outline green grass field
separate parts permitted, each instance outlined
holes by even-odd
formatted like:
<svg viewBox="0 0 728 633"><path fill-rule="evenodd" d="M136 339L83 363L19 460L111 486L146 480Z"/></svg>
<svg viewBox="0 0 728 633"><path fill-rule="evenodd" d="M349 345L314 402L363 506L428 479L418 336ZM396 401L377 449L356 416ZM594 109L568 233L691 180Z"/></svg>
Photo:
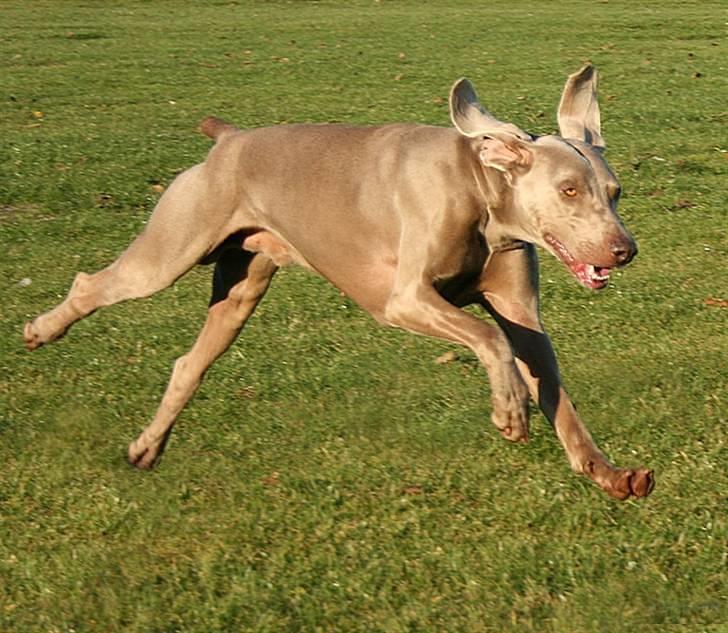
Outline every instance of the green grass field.
<svg viewBox="0 0 728 633"><path fill-rule="evenodd" d="M2 1L0 8L0 632L314 632L678 632L728 631L727 321L728 257L725 4L717 1L311 2ZM557 440L541 415L533 412L530 445L510 445L491 426L488 381L471 353L459 350L455 363L435 364L448 345L376 326L373 320L324 282L296 269L283 270L236 346L217 363L183 415L157 471L139 473L125 464L126 446L151 418L175 360L189 348L204 318L211 270L201 267L153 299L119 305L78 324L64 341L30 354L21 347L22 322L60 301L78 269L91 272L109 263L142 228L160 193L177 172L203 159L211 143L194 130L203 117L214 113L246 127L297 121L420 122L448 125L447 94L453 79L469 76L489 110L535 133L551 133L563 80L588 59L600 69L602 118L609 159L625 190L620 213L640 243L640 257L601 294L582 290L558 262L542 256L543 312L570 392L600 445L618 464L654 467L658 484L648 500L617 503L571 472Z"/></svg>

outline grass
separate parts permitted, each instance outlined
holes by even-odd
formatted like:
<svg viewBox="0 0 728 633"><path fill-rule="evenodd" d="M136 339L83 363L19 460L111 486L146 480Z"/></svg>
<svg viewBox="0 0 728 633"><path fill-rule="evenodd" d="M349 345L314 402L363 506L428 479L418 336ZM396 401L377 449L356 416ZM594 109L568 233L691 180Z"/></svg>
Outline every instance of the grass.
<svg viewBox="0 0 728 633"><path fill-rule="evenodd" d="M0 631L30 631L387 631L728 631L726 424L726 309L714 300L726 300L726 144L725 6L718 2L364 2L24 2L5 0L0 25L0 306L0 464ZM247 127L288 121L423 122L447 125L446 95L453 79L467 74L491 111L534 132L550 132L564 77L590 58L602 72L602 113L610 160L625 188L621 214L640 242L640 257L602 294L588 294L556 262L543 258L543 314L557 348L565 380L590 428L614 461L655 467L658 487L647 501L617 503L570 472L558 443L538 414L529 446L511 446L490 426L487 381L469 353L447 366L434 363L448 345L376 327L369 317L321 281L295 269L282 272L240 341L214 368L179 423L161 467L150 475L126 467L123 450L151 416L176 357L188 349L204 318L210 270L196 269L171 289L153 298L100 312L76 327L64 341L30 355L20 348L21 324L60 300L77 270L93 271L111 261L141 228L163 187L181 170L201 160L210 144L193 130L203 116L214 113Z"/></svg>

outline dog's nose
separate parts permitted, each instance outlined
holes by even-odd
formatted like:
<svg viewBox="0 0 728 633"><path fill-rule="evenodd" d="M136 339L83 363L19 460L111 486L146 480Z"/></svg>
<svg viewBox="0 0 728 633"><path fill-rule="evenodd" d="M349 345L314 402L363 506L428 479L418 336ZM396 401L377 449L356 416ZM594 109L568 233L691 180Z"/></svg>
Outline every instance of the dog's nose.
<svg viewBox="0 0 728 633"><path fill-rule="evenodd" d="M629 237L625 237L614 241L611 245L611 251L618 266L623 266L632 261L637 254L638 250L635 241Z"/></svg>

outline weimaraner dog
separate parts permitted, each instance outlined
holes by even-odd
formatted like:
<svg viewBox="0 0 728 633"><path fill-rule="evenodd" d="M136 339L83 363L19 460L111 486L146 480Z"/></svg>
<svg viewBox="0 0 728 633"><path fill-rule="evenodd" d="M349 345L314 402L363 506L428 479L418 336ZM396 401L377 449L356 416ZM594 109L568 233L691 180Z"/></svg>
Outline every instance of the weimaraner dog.
<svg viewBox="0 0 728 633"><path fill-rule="evenodd" d="M560 134L534 137L513 125L497 120L480 105L472 86L465 78L455 82L449 98L453 128L404 124L364 127L341 125L288 125L242 131L214 117L202 122L202 132L217 140L206 161L180 174L163 194L145 230L114 263L94 275L78 274L65 301L24 326L25 345L31 350L62 336L73 323L103 306L150 295L171 285L196 264L215 262L212 297L206 322L191 350L176 361L171 379L153 420L128 448L129 461L139 468L151 468L159 459L176 419L201 382L206 370L230 346L260 301L278 267L295 263L322 275L383 324L469 346L487 370L492 389L492 420L502 435L511 441L527 441L529 393L553 426L574 470L587 476L614 498L646 497L654 486L651 470L614 467L594 443L561 384L555 355L539 316L537 245L556 256L587 289L604 289L612 269L625 265L636 255L636 244L615 213L621 187L602 156L596 70L588 65L567 79L558 110ZM477 303L493 316L493 325L460 308Z"/></svg>

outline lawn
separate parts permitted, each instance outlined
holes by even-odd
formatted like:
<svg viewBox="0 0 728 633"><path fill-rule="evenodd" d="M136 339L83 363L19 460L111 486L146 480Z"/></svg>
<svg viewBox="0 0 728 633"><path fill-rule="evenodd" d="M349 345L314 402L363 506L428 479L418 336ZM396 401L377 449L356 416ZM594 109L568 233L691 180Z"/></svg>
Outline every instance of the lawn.
<svg viewBox="0 0 728 633"><path fill-rule="evenodd" d="M706 1L323 2L3 1L0 19L0 632L423 631L565 632L728 631L728 350L727 81L724 2ZM469 76L490 111L535 133L552 133L563 79L589 59L600 69L602 121L609 161L623 182L622 217L640 244L640 256L598 295L580 288L560 264L542 253L543 317L558 353L566 385L600 445L617 463L655 468L657 487L647 500L617 502L571 472L556 437L536 411L528 446L505 443L491 424L487 377L469 351L382 327L329 285L299 269L284 269L236 345L215 366L182 416L158 470L134 471L125 461L126 446L148 422L166 384L173 361L190 347L205 317L211 270L202 266L160 295L101 311L75 327L63 341L30 354L22 348L22 323L61 300L78 270L93 272L113 260L143 226L163 189L178 172L203 159L211 143L195 130L202 117L215 113L243 127L305 121L448 123L447 93L456 77ZM453 363L434 362L450 349L458 353Z"/></svg>

